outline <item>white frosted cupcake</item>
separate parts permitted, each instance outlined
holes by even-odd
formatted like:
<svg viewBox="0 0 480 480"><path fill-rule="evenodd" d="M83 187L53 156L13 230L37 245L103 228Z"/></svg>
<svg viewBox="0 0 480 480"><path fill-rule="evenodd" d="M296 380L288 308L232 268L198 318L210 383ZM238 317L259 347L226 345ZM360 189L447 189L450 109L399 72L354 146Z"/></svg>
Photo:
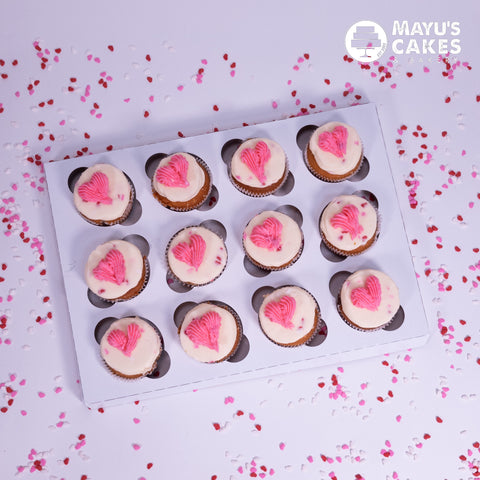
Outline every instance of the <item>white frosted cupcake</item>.
<svg viewBox="0 0 480 480"><path fill-rule="evenodd" d="M240 343L242 335L242 326L239 318L235 311L226 305L208 301L199 304L187 312L178 330L181 345L186 354L197 361L205 363L216 363L224 361L231 357L236 351Z"/></svg>
<svg viewBox="0 0 480 480"><path fill-rule="evenodd" d="M251 196L260 197L272 194L282 186L286 179L288 174L288 165L286 156L282 147L276 142L267 138L251 138L242 143L233 155L230 166L230 178L235 187L245 194Z"/></svg>
<svg viewBox="0 0 480 480"><path fill-rule="evenodd" d="M155 198L163 205L167 208L177 211L188 211L197 208L205 202L211 192L212 184L210 172L207 166L200 158L184 152L179 152L162 159L156 169L152 178L152 191Z"/></svg>
<svg viewBox="0 0 480 480"><path fill-rule="evenodd" d="M380 329L389 324L397 312L400 306L399 293L398 288L392 279L387 275L380 271L372 269L357 270L347 278L343 284L340 293L337 307L341 316L349 325L358 330L365 331L372 331Z"/></svg>

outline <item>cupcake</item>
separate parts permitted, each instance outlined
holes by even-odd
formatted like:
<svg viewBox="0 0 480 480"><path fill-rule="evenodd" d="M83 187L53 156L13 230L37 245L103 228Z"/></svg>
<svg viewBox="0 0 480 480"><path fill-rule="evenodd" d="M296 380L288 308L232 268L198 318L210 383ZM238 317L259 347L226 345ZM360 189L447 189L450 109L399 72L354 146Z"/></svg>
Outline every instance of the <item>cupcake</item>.
<svg viewBox="0 0 480 480"><path fill-rule="evenodd" d="M175 211L188 211L197 208L204 203L210 194L212 186L210 171L205 163L199 158L187 153L181 152L163 158L159 163L152 178L152 192L155 198L165 207Z"/></svg>
<svg viewBox="0 0 480 480"><path fill-rule="evenodd" d="M148 260L134 244L124 240L113 240L100 245L89 255L85 269L85 278L89 289L95 294L101 298L111 302L128 300L138 295L143 289L147 283L149 270Z"/></svg>
<svg viewBox="0 0 480 480"><path fill-rule="evenodd" d="M187 312L178 330L181 345L186 354L197 361L205 363L218 363L229 359L237 351L242 335L242 324L236 312L227 305L211 301L206 301L197 305Z"/></svg>
<svg viewBox="0 0 480 480"><path fill-rule="evenodd" d="M337 254L345 256L357 255L363 252L373 245L378 235L379 223L376 210L365 198L355 195L343 195L333 198L323 211L320 218L320 233L325 245L332 251Z"/></svg>
<svg viewBox="0 0 480 480"><path fill-rule="evenodd" d="M141 377L147 375L153 371L156 366L157 361L161 354L163 349L162 341L156 330L152 325L138 317L126 317L113 322L102 337L100 343L100 351L102 359L111 372L123 378L132 379Z"/></svg>
<svg viewBox="0 0 480 480"><path fill-rule="evenodd" d="M387 275L381 271L370 269L359 270L350 275L344 282L341 289L337 305L339 313L346 323L357 330L366 331L372 331L380 329L388 325L395 315L400 307L399 294L398 288L392 279Z"/></svg>
<svg viewBox="0 0 480 480"><path fill-rule="evenodd" d="M106 226L114 225L123 222L128 216L133 206L134 194L134 190L132 185L129 180L123 172L114 166L107 164L96 164L84 170L75 184L73 192L73 199L75 207L82 217L87 221L95 225Z"/></svg>
<svg viewBox="0 0 480 480"><path fill-rule="evenodd" d="M363 148L361 140L357 132L352 126L339 122L329 122L316 129L313 133L306 147L304 155L305 161L308 168L313 175L322 180L330 182L337 182L345 180L354 175L359 169L362 163L363 157Z"/></svg>
<svg viewBox="0 0 480 480"><path fill-rule="evenodd" d="M259 197L270 195L280 188L286 179L288 174L288 166L285 153L281 146L276 142L270 139L264 138L252 138L243 142L235 152L232 157L230 167L230 178L235 187L245 194L250 196Z"/></svg>
<svg viewBox="0 0 480 480"><path fill-rule="evenodd" d="M317 332L320 325L320 310L315 299L309 292L302 288L297 286L284 286L274 290L265 297L258 312L258 316L261 328L264 334L273 342L278 345L286 347L294 347L306 344L312 339Z"/></svg>
<svg viewBox="0 0 480 480"><path fill-rule="evenodd" d="M226 265L228 256L225 244L221 237L206 227L199 225L184 228L175 234L171 239L167 247L166 255L169 271L182 283L192 287L205 285L212 282L221 275Z"/></svg>
<svg viewBox="0 0 480 480"><path fill-rule="evenodd" d="M281 212L268 210L262 212L251 219L244 230L243 235L243 245L244 251L247 257L252 263L260 268L267 270L281 270L286 268L293 264L300 256L303 250L303 244L304 242L303 233L297 222L287 215Z"/></svg>

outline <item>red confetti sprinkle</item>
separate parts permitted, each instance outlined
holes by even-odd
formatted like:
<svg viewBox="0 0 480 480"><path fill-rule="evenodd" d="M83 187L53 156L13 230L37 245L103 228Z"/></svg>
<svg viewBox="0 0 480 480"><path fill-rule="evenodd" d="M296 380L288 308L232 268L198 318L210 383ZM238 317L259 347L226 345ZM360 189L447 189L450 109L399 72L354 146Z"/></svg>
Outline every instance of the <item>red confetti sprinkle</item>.
<svg viewBox="0 0 480 480"><path fill-rule="evenodd" d="M153 466L153 462L152 464L151 462L147 464L147 469L151 469Z"/></svg>
<svg viewBox="0 0 480 480"><path fill-rule="evenodd" d="M113 52L114 50L114 48L111 44L110 46L109 44L108 49Z"/></svg>
<svg viewBox="0 0 480 480"><path fill-rule="evenodd" d="M220 428L220 424L215 422L214 424L213 422L213 427L216 428L214 429L218 431Z"/></svg>
<svg viewBox="0 0 480 480"><path fill-rule="evenodd" d="M214 111L218 111L219 109L220 108L216 105L214 105L213 108Z"/></svg>
<svg viewBox="0 0 480 480"><path fill-rule="evenodd" d="M437 423L443 423L443 419L441 417L437 416L436 415L436 419Z"/></svg>

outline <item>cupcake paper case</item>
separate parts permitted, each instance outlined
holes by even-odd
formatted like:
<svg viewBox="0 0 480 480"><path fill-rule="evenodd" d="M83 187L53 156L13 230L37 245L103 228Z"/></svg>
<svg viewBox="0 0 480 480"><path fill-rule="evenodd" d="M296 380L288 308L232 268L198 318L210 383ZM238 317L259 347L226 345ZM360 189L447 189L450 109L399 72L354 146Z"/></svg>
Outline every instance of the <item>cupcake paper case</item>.
<svg viewBox="0 0 480 480"><path fill-rule="evenodd" d="M127 218L133 206L134 194L134 188L124 173L120 170L112 165L106 164L96 164L84 170L75 184L73 192L73 201L76 209L85 220L95 225L106 226L114 225L122 222Z"/></svg>

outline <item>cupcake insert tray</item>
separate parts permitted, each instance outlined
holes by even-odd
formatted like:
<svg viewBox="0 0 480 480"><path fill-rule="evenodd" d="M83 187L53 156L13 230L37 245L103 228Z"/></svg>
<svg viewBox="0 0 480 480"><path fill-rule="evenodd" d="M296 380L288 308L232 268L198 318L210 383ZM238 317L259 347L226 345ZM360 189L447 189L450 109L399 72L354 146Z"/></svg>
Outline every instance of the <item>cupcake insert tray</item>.
<svg viewBox="0 0 480 480"><path fill-rule="evenodd" d="M369 104L284 120L51 163L45 165L56 235L85 403L93 407L189 391L204 387L284 373L388 353L425 344L429 333L375 105ZM96 338L99 327L115 318L135 315L150 321L161 333L165 349L154 375L130 382L113 376L102 363ZM136 298L115 304L99 301L89 292L84 279L84 267L89 254L96 246L110 240L124 238L139 242L148 255L150 268L148 284ZM202 364L188 357L182 349L178 336L179 315L193 304L204 301L224 302L237 312L242 322L243 336L239 352L229 361L216 364ZM364 268L373 268L386 272L399 287L401 308L393 323L377 332L359 332L347 325L339 316L336 306L338 283L349 272ZM96 163L110 163L124 171L135 187L136 198L132 214L124 224L106 227L89 224L77 213L73 204L71 184L79 169ZM298 285L311 293L318 303L324 324L310 345L292 348L275 345L261 332L255 308L264 293L283 285ZM344 258L330 253L322 243L319 230L319 218L324 207L335 195L358 193L373 197L381 218L380 234L376 243L362 255ZM212 173L213 186L211 196L201 208L187 212L177 212L166 209L152 196L148 160L155 154L170 154L179 151L189 152L203 159ZM171 279L166 265L165 250L171 237L184 226L205 224L225 237L228 259L224 273L211 284L191 289ZM297 261L285 270L267 273L246 260L242 247L242 232L249 220L262 210L278 210L293 216L300 223L304 236L304 249ZM302 147L313 129L329 121L339 121L355 126L363 142L365 160L359 173L353 179L337 183L326 183L313 176L304 163ZM250 137L271 138L284 147L291 171L284 185L276 194L260 198L247 197L231 183L228 174L229 155L239 142Z"/></svg>

